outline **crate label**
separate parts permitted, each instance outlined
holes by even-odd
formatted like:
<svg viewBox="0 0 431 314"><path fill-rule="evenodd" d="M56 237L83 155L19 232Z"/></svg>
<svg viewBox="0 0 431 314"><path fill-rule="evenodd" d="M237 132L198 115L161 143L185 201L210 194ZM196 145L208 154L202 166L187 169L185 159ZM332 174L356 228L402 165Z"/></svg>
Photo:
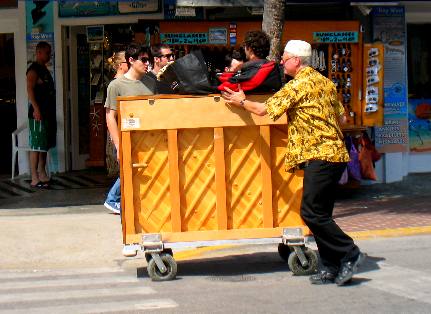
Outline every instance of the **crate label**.
<svg viewBox="0 0 431 314"><path fill-rule="evenodd" d="M125 129L136 129L140 128L140 119L138 118L123 118L122 121L122 127Z"/></svg>

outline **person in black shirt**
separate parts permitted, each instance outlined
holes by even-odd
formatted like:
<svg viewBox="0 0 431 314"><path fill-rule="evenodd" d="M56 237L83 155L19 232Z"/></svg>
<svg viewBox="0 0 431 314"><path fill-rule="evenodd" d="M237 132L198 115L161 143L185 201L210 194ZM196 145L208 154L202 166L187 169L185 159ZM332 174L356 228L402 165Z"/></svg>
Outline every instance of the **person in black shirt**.
<svg viewBox="0 0 431 314"><path fill-rule="evenodd" d="M141 80L148 86L154 86L155 90L154 91L155 94L173 94L174 90L166 83L162 81L157 80L157 75L162 68L168 64L168 62L171 62L175 60L175 56L169 46L165 44L158 44L151 47L152 66L152 70L147 73ZM153 83L149 83L150 80Z"/></svg>
<svg viewBox="0 0 431 314"><path fill-rule="evenodd" d="M56 97L54 81L46 65L51 60L51 47L49 43L42 41L37 44L36 49L36 60L29 67L26 74L28 99L29 105L28 111L29 127L30 162L31 180L31 187L49 187L49 178L45 169L48 150L56 146Z"/></svg>

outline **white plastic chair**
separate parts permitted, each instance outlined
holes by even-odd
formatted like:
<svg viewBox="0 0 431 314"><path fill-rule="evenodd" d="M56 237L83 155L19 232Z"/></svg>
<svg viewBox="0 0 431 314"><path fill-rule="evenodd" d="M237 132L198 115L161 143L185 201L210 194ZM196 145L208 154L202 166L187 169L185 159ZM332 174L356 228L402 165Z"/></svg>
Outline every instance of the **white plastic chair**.
<svg viewBox="0 0 431 314"><path fill-rule="evenodd" d="M20 145L18 141L18 137L20 133L26 130L28 130L28 125L26 121L25 123L20 126L14 131L12 133L12 173L11 178L14 179L15 173L17 154L20 151L34 151L27 145L29 144L22 144ZM47 153L46 168L47 175L50 176L49 169L49 158L49 153ZM28 135L27 138L28 140Z"/></svg>

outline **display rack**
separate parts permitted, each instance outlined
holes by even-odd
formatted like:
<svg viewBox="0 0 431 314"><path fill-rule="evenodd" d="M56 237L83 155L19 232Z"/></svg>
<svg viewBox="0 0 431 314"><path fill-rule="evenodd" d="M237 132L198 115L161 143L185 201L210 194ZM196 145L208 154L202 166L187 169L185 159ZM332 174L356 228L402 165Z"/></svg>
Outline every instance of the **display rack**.
<svg viewBox="0 0 431 314"><path fill-rule="evenodd" d="M358 70L354 65L354 60L358 57L355 44L347 43L334 43L329 44L328 51L329 60L328 65L328 77L333 81L337 88L338 97L343 105L348 125L353 125L360 124L360 121L357 121L357 115L358 107L356 94L358 87L358 83L356 79L356 75Z"/></svg>
<svg viewBox="0 0 431 314"><path fill-rule="evenodd" d="M103 167L105 164L105 143L106 135L104 106L103 108L105 86L104 81L104 55L103 42L98 42L96 43L89 43L90 77L90 115L89 122L90 134L89 157L86 163L86 167Z"/></svg>

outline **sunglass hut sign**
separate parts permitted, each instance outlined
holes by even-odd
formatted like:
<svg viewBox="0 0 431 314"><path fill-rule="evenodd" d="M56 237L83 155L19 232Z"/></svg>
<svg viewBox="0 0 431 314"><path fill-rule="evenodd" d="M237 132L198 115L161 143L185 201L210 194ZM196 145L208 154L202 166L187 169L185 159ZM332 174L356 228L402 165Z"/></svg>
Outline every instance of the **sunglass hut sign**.
<svg viewBox="0 0 431 314"><path fill-rule="evenodd" d="M338 31L334 32L313 32L313 42L320 43L357 43L358 41L358 32L350 31Z"/></svg>
<svg viewBox="0 0 431 314"><path fill-rule="evenodd" d="M161 42L164 43L171 45L180 44L207 44L208 42L208 33L161 33L160 36Z"/></svg>

